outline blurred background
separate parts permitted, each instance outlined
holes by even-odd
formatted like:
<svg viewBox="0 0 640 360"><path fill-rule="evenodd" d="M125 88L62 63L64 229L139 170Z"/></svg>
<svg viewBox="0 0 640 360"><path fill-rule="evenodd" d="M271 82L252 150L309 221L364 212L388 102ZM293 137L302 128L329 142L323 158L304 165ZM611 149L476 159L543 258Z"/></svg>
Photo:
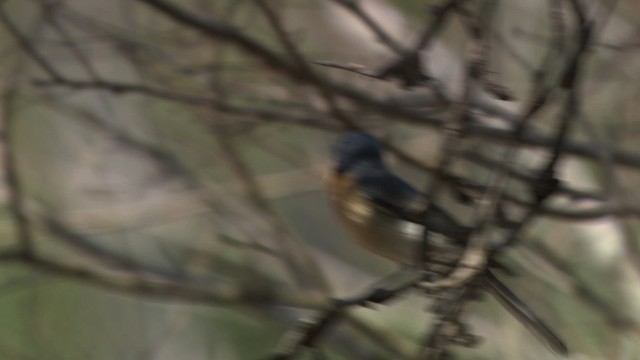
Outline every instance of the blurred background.
<svg viewBox="0 0 640 360"><path fill-rule="evenodd" d="M524 219L518 243L499 255L519 276L502 278L569 344L572 359L640 359L640 259L638 186L640 170L638 151L640 82L640 3L632 0L573 1L245 0L7 0L0 2L0 111L2 120L0 210L0 353L1 359L264 359L296 320L326 306L328 298L357 295L398 267L358 247L347 237L331 210L325 179L331 169L331 146L342 131L355 128L369 132L386 142L390 166L422 189L444 173L436 201L467 223L474 221L474 206L458 201L459 192L484 193L497 172L506 177L500 201L510 219ZM386 305L355 310L320 342L327 359L412 359L430 328L429 298L412 291ZM486 297L465 307L464 318L483 340L477 348L454 347L455 359L560 359L492 299ZM539 207L533 206L529 189L538 172L554 154L560 157L556 171L562 187ZM511 132L535 103L541 104L518 139ZM393 67L408 48L414 50L414 63ZM459 118L473 118L473 128L459 137ZM486 236L499 242L505 231L492 228ZM570 123L564 141L554 148L563 124ZM443 153L452 157L445 169ZM455 3L458 11L442 10Z"/></svg>

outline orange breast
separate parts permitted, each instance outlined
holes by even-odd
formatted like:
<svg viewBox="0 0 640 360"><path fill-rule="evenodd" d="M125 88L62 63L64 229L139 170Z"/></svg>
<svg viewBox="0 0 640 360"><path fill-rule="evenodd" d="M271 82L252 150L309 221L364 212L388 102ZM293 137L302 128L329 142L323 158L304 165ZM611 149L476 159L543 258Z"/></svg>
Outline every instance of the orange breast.
<svg viewBox="0 0 640 360"><path fill-rule="evenodd" d="M421 247L423 229L422 225L399 219L393 214L377 207L357 189L354 177L350 173L346 175L332 178L329 183L331 191L331 201L335 211L345 228L355 241L370 251L389 259L407 265L414 265L417 258L417 252Z"/></svg>

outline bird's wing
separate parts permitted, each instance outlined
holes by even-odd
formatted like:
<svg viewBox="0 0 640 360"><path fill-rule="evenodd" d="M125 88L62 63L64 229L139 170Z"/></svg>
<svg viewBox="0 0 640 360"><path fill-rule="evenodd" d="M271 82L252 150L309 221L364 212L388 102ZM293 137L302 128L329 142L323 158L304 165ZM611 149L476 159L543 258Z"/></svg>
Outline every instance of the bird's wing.
<svg viewBox="0 0 640 360"><path fill-rule="evenodd" d="M449 214L437 206L433 205L427 207L428 203L427 197L402 179L395 175L387 171L381 171L359 179L359 186L361 191L377 206L393 214L398 217L411 222L426 226L430 231L438 233L461 240L466 237L469 232L469 228L460 224ZM428 207L428 214L424 213Z"/></svg>

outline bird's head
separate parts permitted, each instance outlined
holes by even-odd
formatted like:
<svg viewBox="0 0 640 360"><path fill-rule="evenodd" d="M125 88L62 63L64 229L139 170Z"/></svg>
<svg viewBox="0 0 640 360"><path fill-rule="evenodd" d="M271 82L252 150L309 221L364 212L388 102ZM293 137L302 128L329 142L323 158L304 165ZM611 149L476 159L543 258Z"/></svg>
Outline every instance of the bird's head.
<svg viewBox="0 0 640 360"><path fill-rule="evenodd" d="M362 165L366 163L374 163L379 164L382 162L381 151L381 144L372 136L363 132L349 132L341 137L334 148L334 157L336 164L335 171L339 174L347 172L354 172Z"/></svg>

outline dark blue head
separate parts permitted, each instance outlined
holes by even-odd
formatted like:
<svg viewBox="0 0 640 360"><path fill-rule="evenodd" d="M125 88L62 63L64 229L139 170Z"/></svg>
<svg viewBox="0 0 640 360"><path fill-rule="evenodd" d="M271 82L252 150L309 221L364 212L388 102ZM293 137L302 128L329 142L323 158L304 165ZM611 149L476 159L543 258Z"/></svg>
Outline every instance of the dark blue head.
<svg viewBox="0 0 640 360"><path fill-rule="evenodd" d="M336 171L341 174L348 171L352 171L364 163L373 163L382 164L381 152L382 148L380 143L373 137L363 132L349 132L341 137L334 148L334 156L337 164Z"/></svg>

